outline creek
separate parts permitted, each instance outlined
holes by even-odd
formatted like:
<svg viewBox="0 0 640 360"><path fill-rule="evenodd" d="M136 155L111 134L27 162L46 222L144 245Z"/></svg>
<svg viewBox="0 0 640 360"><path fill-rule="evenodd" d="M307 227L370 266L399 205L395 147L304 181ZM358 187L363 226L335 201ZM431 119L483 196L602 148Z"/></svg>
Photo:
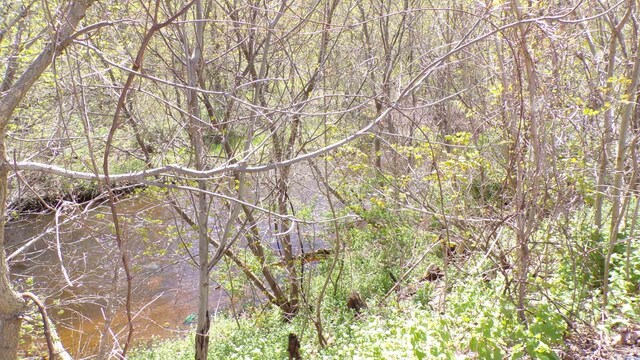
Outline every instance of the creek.
<svg viewBox="0 0 640 360"><path fill-rule="evenodd" d="M124 273L119 265L118 281L114 282L114 267L120 260L109 208L103 205L87 210L74 206L66 207L61 214L30 215L8 223L5 228L7 253L11 254L35 237L41 237L9 262L12 279L18 289L23 288L33 292L44 300L63 343L72 356L79 358L95 354L104 328L108 300L116 294L111 336L120 341L126 336L126 315L123 304L126 297L126 286ZM136 346L152 340L186 335L190 329L187 318L197 310L198 274L190 254L197 257L197 238L192 232L184 231L184 224L166 202L143 194L127 197L117 203L123 234L128 242L133 280L133 309ZM42 349L43 339L41 328L26 332L22 348L26 356L32 356ZM210 297L210 311L214 313L228 306L229 300L225 292L212 283Z"/></svg>

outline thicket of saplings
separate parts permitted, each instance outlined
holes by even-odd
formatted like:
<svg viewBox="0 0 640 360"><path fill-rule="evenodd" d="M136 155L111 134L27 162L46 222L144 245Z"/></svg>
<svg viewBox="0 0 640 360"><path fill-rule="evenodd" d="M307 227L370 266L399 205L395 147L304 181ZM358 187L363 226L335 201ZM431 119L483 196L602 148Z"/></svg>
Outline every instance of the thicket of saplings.
<svg viewBox="0 0 640 360"><path fill-rule="evenodd" d="M101 23L64 48L51 73L44 70L55 56L38 53L67 21L53 19L46 2L33 2L33 12L22 11L16 23L22 26L5 36L7 66L2 88L22 85L21 96L1 97L0 133L8 135L6 161L21 171L10 172L13 191L37 194L41 198L15 207L17 213L44 201L82 201L104 191L107 184L90 183L74 198L48 196L37 187L26 191L25 183L63 190L75 181L61 175L55 184L42 184L51 163L72 170L100 173L99 164L109 165L111 174L137 173L152 167L179 164L197 171L246 162L249 167L300 159L257 175L266 186L255 190L260 216L324 219L314 237L327 248L314 259L296 258L301 288L294 299L275 298L281 308L299 300L296 316L285 316L277 306L242 297L262 279L264 263L279 281L261 293L275 295L277 286L294 288L277 252L248 251L240 239L232 248L243 270L226 255L210 276L238 301L212 318L210 358L382 358L533 358L582 357L595 352L602 358L614 357L615 346L638 348L640 250L637 241L637 109L638 31L636 2L556 2L559 9L531 0L523 10L516 2L338 2L282 2L278 17L268 1L263 8L241 2L207 2L208 18L195 5L180 17L170 2L155 2L155 11L145 3L122 2L122 6L92 1L87 23ZM139 346L130 359L193 359L194 336ZM226 193L237 199L248 175L229 172L207 180L211 198ZM162 190L182 188L181 196L191 196L204 180L171 171L168 179L141 176L138 180L163 185ZM364 136L315 157L299 158L359 133ZM320 194L295 194L294 186L312 177ZM231 201L214 209L214 217L230 218ZM136 50L144 62L141 72L128 70ZM194 206L174 203L187 219L198 212ZM42 63L40 72L25 71L34 58ZM243 210L236 215L240 224L254 213ZM315 196L326 198L318 208L309 200ZM11 78L23 73L33 86ZM38 166L20 163L27 160L40 161ZM19 291L33 291L29 283ZM243 274L255 275L251 283Z"/></svg>
<svg viewBox="0 0 640 360"><path fill-rule="evenodd" d="M342 213L358 214L358 220L348 219L325 229L324 241L340 251L304 265L304 305L294 319L286 320L279 309L268 304L244 303L215 315L211 328L211 358L273 359L288 357L291 351L289 339L294 333L301 357L338 359L351 358L391 359L412 358L471 358L494 359L530 357L548 359L566 356L584 356L595 350L595 327L610 340L609 345L633 346L634 338L627 330L640 320L637 308L640 276L640 250L637 242L627 242L634 231L635 205L628 206L626 222L621 227L611 258L610 299L606 309L601 304L602 277L608 227L604 225L599 231L593 225L593 186L575 190L575 201L570 204L548 204L538 229L532 234L525 319L519 319L516 302L518 254L514 231L509 225L509 214L491 221L475 223L439 216L443 205L447 214L468 212L471 217L489 216L489 209L507 208L513 198L503 176L482 152L489 140L488 135L479 135L473 145L471 133L459 133L443 140L456 148L426 146L422 143L402 150L420 164L423 160L438 163L438 172L429 174L400 174L391 166L381 172L366 160L371 145L365 140L341 150L327 159L339 167L345 177L354 177L353 167L358 167L359 181L340 181L339 175L333 184L343 203ZM137 348L131 359L192 359L194 340L192 336L184 339L154 342ZM228 279L233 264L223 261L211 277L231 291L241 291L249 283L237 277ZM411 204L417 197L432 200L434 213L416 210ZM319 340L318 321L321 325L323 340ZM328 288L322 293L328 275ZM482 171L484 182L478 181Z"/></svg>

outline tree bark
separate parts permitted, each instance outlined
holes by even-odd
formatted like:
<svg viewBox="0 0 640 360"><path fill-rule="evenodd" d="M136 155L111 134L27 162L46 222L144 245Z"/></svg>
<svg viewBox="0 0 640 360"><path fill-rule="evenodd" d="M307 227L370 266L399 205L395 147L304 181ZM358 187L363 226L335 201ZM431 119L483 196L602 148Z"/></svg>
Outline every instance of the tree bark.
<svg viewBox="0 0 640 360"><path fill-rule="evenodd" d="M604 128L598 168L596 190L594 223L598 231L601 229L604 198L606 190L606 183L609 148L612 136L614 108L610 106L604 113ZM610 23L612 33L608 46L606 73L606 77L601 81L602 86L606 87L605 98L606 102L614 103L613 92L613 87L606 83L614 76L614 72L616 65L616 60L617 44L622 28L629 19L630 9L618 24Z"/></svg>
<svg viewBox="0 0 640 360"><path fill-rule="evenodd" d="M5 141L7 126L16 108L36 81L46 70L50 65L55 57L61 53L71 42L77 26L84 17L87 10L95 0L79 0L70 4L59 21L60 27L53 37L53 41L49 42L19 78L0 99L0 160L3 164L0 168L0 228L4 229L8 184L9 169ZM4 244L4 231L0 231L0 359L7 360L17 359L17 353L21 323L21 317L24 310L24 302L13 290L10 283Z"/></svg>
<svg viewBox="0 0 640 360"><path fill-rule="evenodd" d="M544 202L544 193L541 188L545 176L544 157L540 132L544 127L540 125L543 120L538 114L540 109L540 101L538 97L538 80L535 67L535 61L527 43L527 31L524 26L520 26L519 38L521 45L522 59L524 63L528 95L528 118L529 142L533 152L533 163L529 164L525 158L521 159L516 167L518 184L516 198L519 212L517 218L517 250L518 254L517 275L518 288L517 305L517 312L519 321L527 327L526 313L530 259L531 252L530 239L538 227L538 216L539 208ZM513 0L514 10L518 20L522 20L524 17L519 0ZM525 111L523 106L521 112L523 119Z"/></svg>
<svg viewBox="0 0 640 360"><path fill-rule="evenodd" d="M604 262L603 287L603 305L605 309L608 303L609 283L610 263L614 248L617 242L617 238L619 229L623 216L621 208L622 197L625 195L622 193L624 169L626 157L627 139L629 135L629 128L635 104L632 100L635 96L640 74L640 39L638 39L633 69L631 76L631 81L628 86L626 93L628 99L625 103L624 108L619 127L619 136L617 146L616 164L614 176L614 182L612 190L612 207L611 224L609 237L609 241Z"/></svg>
<svg viewBox="0 0 640 360"><path fill-rule="evenodd" d="M188 38L185 31L183 35L183 45L187 69L187 81L191 89L187 91L188 111L189 115L188 124L191 142L194 150L196 170L202 171L205 167L205 152L203 137L204 129L201 120L201 115L198 94L196 90L200 81L203 65L203 45L204 33L203 10L201 0L195 0L195 37L193 45L189 44ZM198 313L195 340L195 360L206 360L208 356L210 319L208 308L209 302L209 270L210 262L209 258L208 215L208 200L205 192L207 188L207 180L201 179L197 181L198 187L202 191L197 194L197 206L196 217L198 232L198 255L199 269L198 302Z"/></svg>

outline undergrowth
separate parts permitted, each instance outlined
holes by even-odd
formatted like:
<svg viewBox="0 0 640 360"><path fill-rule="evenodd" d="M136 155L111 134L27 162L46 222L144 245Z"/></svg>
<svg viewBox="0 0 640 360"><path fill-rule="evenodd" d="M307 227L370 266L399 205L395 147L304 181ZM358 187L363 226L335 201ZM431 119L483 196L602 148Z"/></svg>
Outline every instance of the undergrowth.
<svg viewBox="0 0 640 360"><path fill-rule="evenodd" d="M628 255L624 246L613 248L611 276L611 300L602 324L604 311L600 308L600 270L589 266L577 253L589 254L603 251L602 242L594 247L592 227L582 225L591 213L586 210L568 219L565 230L543 226L536 237L548 243L532 247L532 251L542 251L554 261L532 264L525 324L517 318L514 268L500 270L487 253L473 248L467 255L443 259L442 247L432 246L438 239L427 233L410 233L411 224L378 217L375 224L346 229L348 248L332 277L321 307L322 330L328 345L319 346L314 305L329 268L329 260L308 270L307 301L297 317L286 323L278 308L268 305L245 309L242 316L236 318L221 313L211 321L210 359L286 359L288 337L291 332L301 339L301 352L304 359L558 359L569 353L565 341L580 326L597 327L604 336L614 335L618 326L640 323L638 285L640 278L640 247L634 243ZM149 346L136 349L129 359L193 359L194 338L187 338L156 342ZM428 250L422 263L405 279L398 290L388 293L394 283L390 274L402 272L401 259ZM357 290L367 300L368 308L358 315L346 308L346 298L351 290ZM423 273L434 266L445 269L446 276L433 280L425 280ZM561 247L562 237L570 236L576 248ZM628 234L623 230L620 235L621 242L626 242ZM403 245L390 250L390 243ZM371 251L372 247L387 251ZM504 231L505 238L512 235Z"/></svg>

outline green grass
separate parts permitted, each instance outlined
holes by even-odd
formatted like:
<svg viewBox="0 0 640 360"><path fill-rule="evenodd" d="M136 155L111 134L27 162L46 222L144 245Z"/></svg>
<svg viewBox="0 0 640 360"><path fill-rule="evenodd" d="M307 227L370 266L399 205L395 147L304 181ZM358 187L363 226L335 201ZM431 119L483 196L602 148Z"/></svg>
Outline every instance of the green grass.
<svg viewBox="0 0 640 360"><path fill-rule="evenodd" d="M305 305L293 321L285 323L279 309L268 305L246 309L239 319L224 314L214 318L211 325L210 359L287 359L288 335L295 332L300 339L303 359L559 359L565 350L565 339L571 335L568 323L580 324L587 323L600 324L602 333L609 337L619 324L632 325L640 322L640 298L637 287L640 275L640 244L634 243L631 251L629 280L626 279L626 252L616 250L612 259L611 283L612 295L606 323L600 323L602 312L598 301L600 288L589 275L592 269L580 263L585 259L573 257L560 248L545 253L552 258L543 274L530 274L526 327L518 320L514 302L516 288L514 284L515 270L508 270L510 281L506 281L498 270L482 275L490 263L482 252L476 252L448 267L446 293L443 279L432 282L419 282L421 272L428 262L442 265L441 252L435 250L404 284L414 286L415 294L400 300L396 294L383 298L390 286L388 272L401 270L385 265L399 263L387 242L393 240L404 244L407 239L406 222L383 220L386 229L367 227L344 233L350 248L342 263L342 276L338 279L335 271L322 303L321 316L327 347L320 347L312 309ZM155 342L149 347L135 349L130 359L193 359L194 336L186 338ZM590 218L590 209L584 207L568 224L573 241L580 247L591 243L591 227L583 226L585 217ZM314 297L322 286L329 266L323 263L307 272L311 279L306 290L310 304L316 304ZM368 302L369 307L359 318L346 308L346 295L356 289ZM561 235L552 228L542 227L540 238L544 235L553 243L559 243ZM505 244L512 236L507 232L503 232ZM431 241L425 240L422 246L427 247ZM417 248L412 252L419 253L423 249ZM404 255L401 248L396 256ZM440 301L446 294L446 302Z"/></svg>
<svg viewBox="0 0 640 360"><path fill-rule="evenodd" d="M410 300L399 303L391 301L380 307L373 306L358 318L337 304L325 307L323 324L329 345L324 348L319 348L315 329L303 313L291 323L284 323L278 309L269 307L265 310L257 310L236 321L230 317L224 316L214 319L211 326L210 359L287 359L286 351L289 332L294 332L300 336L302 344L302 357L311 359L462 359L479 357L485 359L521 358L527 352L538 358L558 358L555 350L561 346L566 327L561 317L555 315L548 305L542 304L532 307L536 315L532 317L529 329L524 329L515 319L515 308L506 300L489 288L459 284L448 294L449 304L444 313ZM154 343L150 348L135 350L129 359L193 359L194 340L191 336L187 338Z"/></svg>

